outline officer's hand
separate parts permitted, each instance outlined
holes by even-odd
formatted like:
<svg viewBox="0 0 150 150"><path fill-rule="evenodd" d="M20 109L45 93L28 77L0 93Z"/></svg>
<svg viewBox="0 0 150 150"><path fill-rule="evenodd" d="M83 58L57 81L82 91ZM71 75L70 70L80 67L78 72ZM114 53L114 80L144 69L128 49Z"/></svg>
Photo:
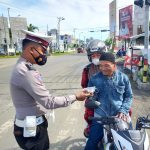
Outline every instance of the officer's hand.
<svg viewBox="0 0 150 150"><path fill-rule="evenodd" d="M76 98L78 101L82 101L86 99L87 97L92 96L92 93L89 92L85 90L81 90L83 91L80 91L75 94Z"/></svg>

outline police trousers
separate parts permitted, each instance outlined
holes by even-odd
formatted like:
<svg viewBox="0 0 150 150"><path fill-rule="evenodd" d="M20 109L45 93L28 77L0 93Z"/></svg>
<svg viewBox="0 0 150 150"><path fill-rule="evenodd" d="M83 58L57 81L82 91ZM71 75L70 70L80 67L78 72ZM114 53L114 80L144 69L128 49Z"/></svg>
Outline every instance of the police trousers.
<svg viewBox="0 0 150 150"><path fill-rule="evenodd" d="M48 124L47 120L44 115L43 117L44 121L44 122L39 125L37 125L36 136L34 137L24 137L23 134L23 128L21 127L19 127L14 124L14 135L16 140L18 144L22 149L29 150L48 150L49 148L50 142L49 144L49 139L47 130Z"/></svg>

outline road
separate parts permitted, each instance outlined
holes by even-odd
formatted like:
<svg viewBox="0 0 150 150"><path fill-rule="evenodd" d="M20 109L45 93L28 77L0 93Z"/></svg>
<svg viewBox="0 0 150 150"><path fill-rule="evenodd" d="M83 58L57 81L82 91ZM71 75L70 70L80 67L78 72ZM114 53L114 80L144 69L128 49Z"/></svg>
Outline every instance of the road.
<svg viewBox="0 0 150 150"><path fill-rule="evenodd" d="M51 144L51 150L83 150L85 143L85 139L83 135L83 131L85 124L83 117L84 107L84 102L76 102L70 106L66 108L57 109L54 111L55 115L55 120L50 116L48 120L49 124L48 130ZM70 54L72 55L58 56L50 56L46 65L42 67L37 67L40 71L42 75L47 88L48 88L53 95L65 95L70 93L74 93L76 91L80 89L81 72L83 67L88 63L87 57L83 54ZM0 94L0 147L1 150L20 150L14 138L13 133L13 120L15 112L11 99L9 89L9 80L10 76L13 66L17 60L16 58L10 59L0 59L0 83L1 87ZM135 99L133 103L133 116L132 116L134 123L138 114L147 114L150 110L150 92L141 91L136 88L135 83L132 83L134 94ZM48 112L52 114L52 110Z"/></svg>

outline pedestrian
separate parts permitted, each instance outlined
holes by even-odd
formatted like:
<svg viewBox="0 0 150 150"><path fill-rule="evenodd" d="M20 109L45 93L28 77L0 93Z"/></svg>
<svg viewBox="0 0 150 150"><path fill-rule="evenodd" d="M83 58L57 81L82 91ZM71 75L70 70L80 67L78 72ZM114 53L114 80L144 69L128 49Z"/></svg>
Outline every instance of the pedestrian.
<svg viewBox="0 0 150 150"><path fill-rule="evenodd" d="M81 83L82 88L86 88L88 84L88 82L91 76L96 73L100 71L99 68L99 60L102 53L105 52L105 46L104 42L100 41L102 40L95 39L91 41L90 41L87 46L86 51L87 49L87 54L89 62L90 62L89 64L85 66L82 72L82 76ZM88 119L89 117L94 115L94 110L89 108L87 108L85 107L84 119L85 119L87 123L87 127L84 129L84 133L85 137L88 137L90 129L91 123L92 122ZM88 102L88 98L85 102L86 103Z"/></svg>
<svg viewBox="0 0 150 150"><path fill-rule="evenodd" d="M33 64L42 65L46 64L47 58L46 54L49 43L51 40L49 36L42 35L37 33L29 32L31 31L21 30L26 36L22 42L22 48L23 48L21 57L19 59L13 69L10 81L10 90L12 99L16 112L14 123L14 135L18 144L22 149L29 150L45 150L49 149L49 141L48 134L47 130L48 124L47 120L45 116L47 109L52 109L69 106L71 104L76 101L82 101L91 94L83 90L72 95L56 97L52 96L46 88L44 84L40 73L34 68Z"/></svg>
<svg viewBox="0 0 150 150"><path fill-rule="evenodd" d="M133 95L130 82L127 76L123 73L117 70L117 68L115 62L115 58L113 54L111 53L103 53L100 58L99 69L100 67L100 72L92 76L89 81L88 86L88 87L92 87L95 86L97 91L96 97L94 98L101 103L100 108L99 107L95 109L94 110L94 117L101 116L106 116L106 114L109 116L115 116L125 121L129 121L129 117L128 113L131 106ZM90 131L88 140L85 147L85 150L96 150L98 147L98 143L102 140L103 136L103 126L99 123L93 120L92 123Z"/></svg>

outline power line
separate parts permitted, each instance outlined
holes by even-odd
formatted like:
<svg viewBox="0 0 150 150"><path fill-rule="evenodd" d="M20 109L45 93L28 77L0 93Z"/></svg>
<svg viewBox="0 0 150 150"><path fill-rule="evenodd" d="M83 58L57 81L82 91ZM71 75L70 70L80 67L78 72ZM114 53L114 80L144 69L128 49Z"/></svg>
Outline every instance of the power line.
<svg viewBox="0 0 150 150"><path fill-rule="evenodd" d="M30 10L27 11L21 8L15 7L9 4L4 2L0 2L1 5L7 8L9 7L10 8L13 10L20 11L26 14L31 14L29 15L33 14L31 15L35 14L35 12ZM57 16L50 16L46 14L44 14L44 16L48 17L49 18L57 18ZM38 12L36 12L36 17L38 15L43 17L43 15L43 14L38 14Z"/></svg>

